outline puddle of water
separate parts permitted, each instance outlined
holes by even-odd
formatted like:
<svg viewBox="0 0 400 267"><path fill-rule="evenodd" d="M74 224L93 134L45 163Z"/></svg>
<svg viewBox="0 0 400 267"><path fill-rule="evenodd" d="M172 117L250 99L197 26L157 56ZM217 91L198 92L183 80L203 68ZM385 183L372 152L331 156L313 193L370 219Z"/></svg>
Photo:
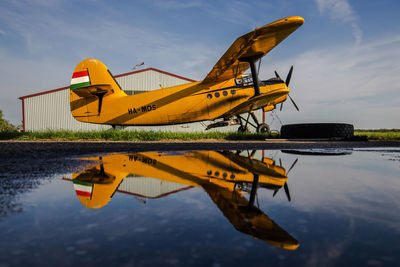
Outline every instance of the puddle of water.
<svg viewBox="0 0 400 267"><path fill-rule="evenodd" d="M316 151L215 151L153 152L114 154L86 158L94 163L79 173L65 174L46 181L35 189L19 195L21 211L0 217L0 265L10 266L25 265L72 265L76 264L159 265L302 265L306 266L337 265L365 265L392 266L400 260L400 208L400 150L377 150Z"/></svg>

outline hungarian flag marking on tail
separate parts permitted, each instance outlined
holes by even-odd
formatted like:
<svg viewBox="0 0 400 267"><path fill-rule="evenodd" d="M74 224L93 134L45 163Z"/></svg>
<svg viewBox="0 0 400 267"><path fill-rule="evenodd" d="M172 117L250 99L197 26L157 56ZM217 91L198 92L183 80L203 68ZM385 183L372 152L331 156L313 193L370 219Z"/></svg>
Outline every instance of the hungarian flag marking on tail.
<svg viewBox="0 0 400 267"><path fill-rule="evenodd" d="M70 88L70 90L72 90L83 87L91 85L89 75L87 70L83 70L85 71L74 72L72 76Z"/></svg>
<svg viewBox="0 0 400 267"><path fill-rule="evenodd" d="M74 181L73 179L74 189L76 192L77 196L83 196L90 197L91 199L93 187L93 184L85 182L80 181L75 179Z"/></svg>

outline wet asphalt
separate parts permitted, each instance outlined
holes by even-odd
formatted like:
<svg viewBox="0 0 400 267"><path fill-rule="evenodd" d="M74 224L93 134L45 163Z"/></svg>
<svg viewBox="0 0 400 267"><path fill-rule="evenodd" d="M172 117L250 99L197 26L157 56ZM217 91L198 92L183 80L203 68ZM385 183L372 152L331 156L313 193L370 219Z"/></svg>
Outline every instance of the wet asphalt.
<svg viewBox="0 0 400 267"><path fill-rule="evenodd" d="M25 193L52 179L58 174L71 173L83 168L92 163L78 159L83 157L116 152L166 151L191 150L254 150L283 149L287 150L294 149L327 149L350 148L393 147L400 147L400 141L338 141L316 140L292 140L272 139L264 141L222 141L218 140L212 141L179 141L165 142L161 141L147 142L86 142L66 141L62 142L48 141L0 141L0 220L9 214L21 212L23 208L20 197Z"/></svg>

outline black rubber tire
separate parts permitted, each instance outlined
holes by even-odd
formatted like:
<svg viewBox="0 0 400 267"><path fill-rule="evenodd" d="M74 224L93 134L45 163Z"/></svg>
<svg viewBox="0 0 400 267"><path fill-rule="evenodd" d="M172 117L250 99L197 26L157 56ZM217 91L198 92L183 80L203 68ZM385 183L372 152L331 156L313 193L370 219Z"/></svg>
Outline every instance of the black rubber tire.
<svg viewBox="0 0 400 267"><path fill-rule="evenodd" d="M354 126L350 124L340 123L308 123L304 124L295 124L283 125L281 128L281 137L290 139L303 138L305 139L310 138L351 138L354 134Z"/></svg>
<svg viewBox="0 0 400 267"><path fill-rule="evenodd" d="M263 123L261 124L257 127L257 133L268 133L270 132L270 128L269 128L268 124Z"/></svg>

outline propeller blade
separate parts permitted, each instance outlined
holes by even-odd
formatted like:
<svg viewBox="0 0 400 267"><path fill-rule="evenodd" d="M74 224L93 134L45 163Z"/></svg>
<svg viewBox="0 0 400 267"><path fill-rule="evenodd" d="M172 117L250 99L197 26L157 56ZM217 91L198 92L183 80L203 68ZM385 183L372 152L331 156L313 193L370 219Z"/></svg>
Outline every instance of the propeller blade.
<svg viewBox="0 0 400 267"><path fill-rule="evenodd" d="M282 111L283 107L283 102L281 102L280 107L280 111Z"/></svg>
<svg viewBox="0 0 400 267"><path fill-rule="evenodd" d="M257 74L261 73L258 71L260 71L260 67L262 59L263 58L260 58L258 66Z"/></svg>
<svg viewBox="0 0 400 267"><path fill-rule="evenodd" d="M286 81L285 82L288 87L289 85L293 69L293 65L292 65L288 74L286 78Z"/></svg>
<svg viewBox="0 0 400 267"><path fill-rule="evenodd" d="M289 191L289 189L287 183L284 184L284 189L289 202L291 201L291 197Z"/></svg>
<svg viewBox="0 0 400 267"><path fill-rule="evenodd" d="M286 176L287 174L288 176L288 174L291 170L296 164L298 160L298 158L296 158L296 159L293 163L292 165L287 172Z"/></svg>
<svg viewBox="0 0 400 267"><path fill-rule="evenodd" d="M276 71L274 71L277 78L281 79L279 75Z"/></svg>
<svg viewBox="0 0 400 267"><path fill-rule="evenodd" d="M282 167L282 162L280 157L279 159L280 167Z"/></svg>
<svg viewBox="0 0 400 267"><path fill-rule="evenodd" d="M275 190L273 194L273 197L275 197L276 193L277 195L278 190Z"/></svg>
<svg viewBox="0 0 400 267"><path fill-rule="evenodd" d="M295 102L294 101L290 96L288 93L289 99L290 99L292 103L295 107L297 110L298 112L299 110L299 109Z"/></svg>

